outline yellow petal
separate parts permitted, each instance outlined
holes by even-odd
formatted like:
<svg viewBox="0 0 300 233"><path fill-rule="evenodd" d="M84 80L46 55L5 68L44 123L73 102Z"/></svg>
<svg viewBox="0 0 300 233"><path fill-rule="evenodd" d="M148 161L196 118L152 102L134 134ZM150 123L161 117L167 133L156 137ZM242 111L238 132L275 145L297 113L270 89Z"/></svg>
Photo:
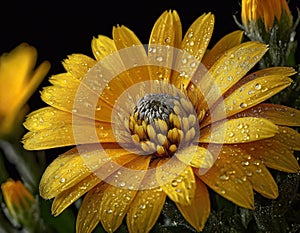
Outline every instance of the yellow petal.
<svg viewBox="0 0 300 233"><path fill-rule="evenodd" d="M205 13L196 19L189 28L186 33L182 41L182 43L181 48L196 58L200 61L201 61L203 56L210 41L214 27L214 21L215 23L214 15L209 12L210 13Z"/></svg>
<svg viewBox="0 0 300 233"><path fill-rule="evenodd" d="M175 154L177 159L190 166L197 168L202 168L207 169L211 167L213 165L214 161L213 155L207 149L203 147L197 146L190 146L186 148L183 148L185 149L179 151Z"/></svg>
<svg viewBox="0 0 300 233"><path fill-rule="evenodd" d="M263 196L267 198L273 199L277 198L279 194L278 191L278 187L275 181L270 173L267 168L263 165L259 168L255 167L252 174L254 174L248 178L252 184L255 191L259 193ZM248 174L248 177L251 173L252 172L246 174Z"/></svg>
<svg viewBox="0 0 300 233"><path fill-rule="evenodd" d="M106 122L111 122L111 106L105 102L99 100L99 96L94 92L84 85L77 85L73 83L75 85L55 86L49 86L44 88L41 94L42 100L51 106L64 111L81 116L88 118Z"/></svg>
<svg viewBox="0 0 300 233"><path fill-rule="evenodd" d="M218 99L247 73L261 58L265 54L267 50L267 46L263 44L256 41L249 41L236 46L226 51L212 66L201 80L199 87L203 93L210 106Z"/></svg>
<svg viewBox="0 0 300 233"><path fill-rule="evenodd" d="M97 38L94 37L92 40L91 45L93 54L97 61L104 59L107 56L117 51L115 44L113 40L107 37L99 34Z"/></svg>
<svg viewBox="0 0 300 233"><path fill-rule="evenodd" d="M166 194L165 194L160 187L158 187L151 189L146 189L138 191L133 201L130 205L127 215L126 220L128 228L130 233L139 232L147 233L151 230L160 215L162 209L166 198Z"/></svg>
<svg viewBox="0 0 300 233"><path fill-rule="evenodd" d="M299 167L298 162L293 154L293 150L286 145L280 142L277 135L281 135L283 133L278 133L275 137L242 145L239 143L239 147L246 151L249 155L258 159L262 161L262 163L268 167L278 170L286 172L299 172ZM260 169L256 170L259 171Z"/></svg>
<svg viewBox="0 0 300 233"><path fill-rule="evenodd" d="M278 134L275 135L275 138L283 144L289 147L290 149L300 151L300 133L299 133L295 130L291 128L282 126L279 126L279 130Z"/></svg>
<svg viewBox="0 0 300 233"><path fill-rule="evenodd" d="M77 216L76 225L76 232L79 233L91 233L97 225L99 223L101 214L100 213L100 206L107 184L103 183L101 183L90 191L87 194L84 198L82 202Z"/></svg>
<svg viewBox="0 0 300 233"><path fill-rule="evenodd" d="M136 83L137 82L145 80L149 80L149 76L148 67L146 66L147 62L147 58L146 51L142 44L135 34L131 30L124 26L113 27L113 38L115 43L118 50L126 71L127 71L131 80Z"/></svg>
<svg viewBox="0 0 300 233"><path fill-rule="evenodd" d="M276 104L262 103L243 111L233 116L234 118L237 117L252 117L265 118L273 122L274 124L286 126L300 126L300 111L294 108Z"/></svg>
<svg viewBox="0 0 300 233"><path fill-rule="evenodd" d="M58 216L61 213L69 206L76 201L83 195L87 192L88 192L98 184L101 182L101 181L97 175L93 174L92 174L87 177L75 185L68 189L58 194L54 199L52 203L51 211L54 216Z"/></svg>
<svg viewBox="0 0 300 233"><path fill-rule="evenodd" d="M211 50L207 52L203 58L202 62L208 70L225 52L225 51L230 49L237 45L239 45L241 42L243 34L243 31L239 30L237 30L228 34L223 37L215 44Z"/></svg>
<svg viewBox="0 0 300 233"><path fill-rule="evenodd" d="M23 136L22 142L24 143L24 147L28 150L32 150L45 149L80 144L104 142L115 142L115 138L110 124L91 120L89 119L71 115L70 113L64 112L51 107L45 107L33 112L28 115L24 125L30 131Z"/></svg>
<svg viewBox="0 0 300 233"><path fill-rule="evenodd" d="M10 90L10 95L7 96L6 99L10 97L16 98L24 104L42 81L42 80L50 68L50 64L48 61L44 62L34 70L36 64L37 58L37 52L35 48L31 46L26 43L22 43L15 48L9 53L5 53L1 55L0 60L1 61L0 74L1 82L6 84L0 86L0 93L6 93L9 86ZM1 105L6 104L4 101ZM10 103L13 103L10 101L6 101ZM16 66L19 69L15 69Z"/></svg>
<svg viewBox="0 0 300 233"><path fill-rule="evenodd" d="M223 143L227 144L238 143L243 143L255 141L260 140L266 138L273 137L278 131L278 127L270 121L263 118L246 117L244 118L231 119L227 121L220 122L217 124L209 126L201 130L201 134L200 137L199 142L208 143Z"/></svg>
<svg viewBox="0 0 300 233"><path fill-rule="evenodd" d="M85 76L88 71L96 64L96 61L93 59L85 55L81 54L71 54L73 55L69 55L68 58L63 61L63 65L67 72L68 71L74 77L79 80L82 80Z"/></svg>
<svg viewBox="0 0 300 233"><path fill-rule="evenodd" d="M191 199L191 204L189 205L182 205L179 203L175 203L177 207L186 220L198 231L202 231L209 216L210 212L210 203L209 194L207 189L205 185L200 179L196 177L196 187L195 194L194 198Z"/></svg>
<svg viewBox="0 0 300 233"><path fill-rule="evenodd" d="M99 178L106 177L110 174L108 171L110 167L111 172L112 172L120 167L124 161L128 162L133 158L127 157L128 152L122 149L114 149L104 150L100 151L98 145L85 145L87 146L76 147L80 150L78 152L76 148L72 149L56 158L47 168L44 173L41 179L40 184L40 193L43 198L48 199L52 198L56 196L63 191L68 189L75 185L93 173L93 172L99 176ZM118 160L119 166L112 167L113 163L111 162L111 158L118 159L123 157L127 159ZM102 168L106 171L101 173L96 169L102 170L98 168Z"/></svg>
<svg viewBox="0 0 300 233"><path fill-rule="evenodd" d="M183 53L178 54L175 65L175 70L179 72L175 72L170 82L177 87L182 87L186 88L191 79L196 71L200 63L210 41L214 26L214 15L210 13L205 13L194 21L187 31L183 39L181 46Z"/></svg>
<svg viewBox="0 0 300 233"><path fill-rule="evenodd" d="M254 146L249 149L250 144L249 146L240 144L235 147L223 148L222 152L224 151L228 152L223 156L227 158L220 157L220 159L225 159L226 161L230 161L240 167L245 179L249 180L252 185L254 190L258 192L265 197L275 199L278 195L278 189L277 185L269 171L266 168L261 158L257 158L258 156L263 150L257 150L253 151ZM262 143L258 145L265 147L267 143ZM251 145L254 145L258 142L255 142ZM258 141L259 144L262 141ZM227 176L229 178L231 176Z"/></svg>
<svg viewBox="0 0 300 233"><path fill-rule="evenodd" d="M151 157L149 156L138 156L137 159L129 163L122 169L111 175L106 181L106 182L110 184L104 193L100 207L101 217L101 222L104 229L108 232L112 232L116 230L121 224L123 219L126 214L131 202L134 198L145 174L144 170L148 168Z"/></svg>
<svg viewBox="0 0 300 233"><path fill-rule="evenodd" d="M177 20L179 17L176 11L165 11L157 20L154 25L150 37L148 51L148 58L150 64L157 64L150 67L150 71L151 79L162 79L169 80L172 70L171 71L174 54L174 47L178 47L179 43L178 43L181 38L178 38L178 27ZM161 66L159 63L161 57Z"/></svg>
<svg viewBox="0 0 300 233"><path fill-rule="evenodd" d="M252 209L254 208L254 198L252 185L246 176L242 168L240 163L235 163L234 159L238 158L239 154L235 151L233 146L223 146L221 153L218 147L216 152L219 156L214 165L208 172L203 175L198 174L197 170L195 170L195 174L205 183L212 189L219 194L225 198L242 207ZM215 153L212 149L210 149L213 154Z"/></svg>
<svg viewBox="0 0 300 233"><path fill-rule="evenodd" d="M244 85L249 82L258 78L261 78L267 76L273 76L275 75L284 77L288 77L293 75L297 73L294 68L290 67L268 67L270 68L266 68L252 72L248 74L243 78L240 80L230 89L224 94L224 98L225 98L231 94L234 91L238 89L243 85Z"/></svg>
<svg viewBox="0 0 300 233"><path fill-rule="evenodd" d="M162 188L164 192L168 195L169 198L175 202L181 203L183 205L189 205L191 202L191 200L194 196L196 187L194 174L192 168L183 163L176 159L172 159L164 161L164 160L159 161L158 166L156 169L156 179L158 183Z"/></svg>
<svg viewBox="0 0 300 233"><path fill-rule="evenodd" d="M232 93L223 100L221 100L219 104L213 109L211 114L214 118L213 119L214 121L219 120L223 118L226 113L227 118L228 117L243 111L244 110L254 106L264 101L282 90L288 86L292 83L292 79L288 77L281 76L277 75L268 76L260 77L248 82L232 92ZM204 120L203 125L209 124ZM225 108L225 114L223 113Z"/></svg>
<svg viewBox="0 0 300 233"><path fill-rule="evenodd" d="M47 61L45 61L34 70L37 59L37 52L35 48L26 43L22 43L15 48L11 52L2 54L0 58L0 79L1 83L0 88L0 109L1 121L0 125L1 129L1 134L9 134L18 121L23 121L23 117L28 111L28 107L26 104L30 97L36 90L49 70L51 64Z"/></svg>

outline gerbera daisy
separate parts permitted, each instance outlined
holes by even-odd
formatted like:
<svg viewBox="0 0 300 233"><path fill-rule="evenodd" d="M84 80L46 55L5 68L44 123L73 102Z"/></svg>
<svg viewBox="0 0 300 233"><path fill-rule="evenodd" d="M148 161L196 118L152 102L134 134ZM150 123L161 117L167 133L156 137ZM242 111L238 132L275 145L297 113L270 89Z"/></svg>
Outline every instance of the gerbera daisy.
<svg viewBox="0 0 300 233"><path fill-rule="evenodd" d="M115 232L125 218L130 232L149 232L157 220L167 196L174 202L186 220L199 232L203 229L210 212L209 188L241 207L254 209L254 190L267 198L277 198L278 188L267 167L288 172L296 172L300 169L292 151L300 149L300 135L289 126L300 126L300 111L291 108L263 102L290 85L292 80L288 77L296 73L292 67L274 67L249 73L268 49L267 45L257 42L241 43L243 31L235 31L223 37L211 49L207 50L214 26L214 14L206 13L195 20L183 37L181 24L177 11L165 11L154 24L148 45L144 46L133 32L125 26L113 27L112 39L102 35L92 40L92 49L95 59L79 54L72 54L63 63L67 72L50 77L50 81L53 85L45 88L40 96L49 106L29 114L24 124L29 131L23 138L24 147L29 150L36 150L77 145L54 160L45 171L40 182L40 195L46 199L53 199L52 212L56 216L81 197L84 197L78 213L76 227L77 232L92 232L99 222L106 231Z"/></svg>

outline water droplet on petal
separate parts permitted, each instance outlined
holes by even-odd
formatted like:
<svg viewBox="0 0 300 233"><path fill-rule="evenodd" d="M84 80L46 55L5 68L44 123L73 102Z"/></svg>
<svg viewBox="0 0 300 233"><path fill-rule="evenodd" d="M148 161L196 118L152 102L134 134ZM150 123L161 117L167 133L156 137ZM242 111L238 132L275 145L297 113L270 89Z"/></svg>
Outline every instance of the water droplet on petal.
<svg viewBox="0 0 300 233"><path fill-rule="evenodd" d="M248 107L247 106L247 104L243 102L240 104L241 109L242 108Z"/></svg>
<svg viewBox="0 0 300 233"><path fill-rule="evenodd" d="M260 90L261 88L261 84L257 83L255 86L256 91L257 90Z"/></svg>

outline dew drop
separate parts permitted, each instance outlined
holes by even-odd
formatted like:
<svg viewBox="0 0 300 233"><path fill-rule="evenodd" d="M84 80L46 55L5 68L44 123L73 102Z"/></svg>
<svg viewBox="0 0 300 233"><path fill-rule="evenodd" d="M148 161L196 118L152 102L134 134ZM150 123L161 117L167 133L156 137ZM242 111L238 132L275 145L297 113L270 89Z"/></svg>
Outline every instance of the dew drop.
<svg viewBox="0 0 300 233"><path fill-rule="evenodd" d="M66 180L63 176L60 180L61 183L64 183Z"/></svg>
<svg viewBox="0 0 300 233"><path fill-rule="evenodd" d="M114 211L112 209L108 209L106 212L108 214L110 214Z"/></svg>
<svg viewBox="0 0 300 233"><path fill-rule="evenodd" d="M221 175L219 178L222 180L229 180L229 176L228 176L225 174Z"/></svg>
<svg viewBox="0 0 300 233"><path fill-rule="evenodd" d="M187 62L187 59L185 58L184 58L180 61L184 64L188 63Z"/></svg>
<svg viewBox="0 0 300 233"><path fill-rule="evenodd" d="M120 188L121 187L123 187L127 184L123 181L119 183Z"/></svg>
<svg viewBox="0 0 300 233"><path fill-rule="evenodd" d="M196 62L192 62L190 65L191 69L192 68L196 67Z"/></svg>
<svg viewBox="0 0 300 233"><path fill-rule="evenodd" d="M166 39L165 37L165 42L168 43L170 43L170 38L168 36Z"/></svg>
<svg viewBox="0 0 300 233"><path fill-rule="evenodd" d="M192 38L193 36L193 32L192 31L188 33L188 38Z"/></svg>
<svg viewBox="0 0 300 233"><path fill-rule="evenodd" d="M233 131L232 133L231 131L229 134L229 137L233 137L234 135Z"/></svg>
<svg viewBox="0 0 300 233"><path fill-rule="evenodd" d="M141 209L145 209L146 207L146 205L144 204L142 204L138 207Z"/></svg>
<svg viewBox="0 0 300 233"><path fill-rule="evenodd" d="M171 185L173 186L171 187L177 187L178 184L176 180L172 181Z"/></svg>
<svg viewBox="0 0 300 233"><path fill-rule="evenodd" d="M163 61L163 57L162 56L158 56L157 58L156 56L156 60L159 62L162 62Z"/></svg>
<svg viewBox="0 0 300 233"><path fill-rule="evenodd" d="M261 84L257 83L255 86L256 91L257 90L260 90L261 88Z"/></svg>
<svg viewBox="0 0 300 233"><path fill-rule="evenodd" d="M242 108L248 107L247 106L247 104L243 102L240 104L241 109Z"/></svg>

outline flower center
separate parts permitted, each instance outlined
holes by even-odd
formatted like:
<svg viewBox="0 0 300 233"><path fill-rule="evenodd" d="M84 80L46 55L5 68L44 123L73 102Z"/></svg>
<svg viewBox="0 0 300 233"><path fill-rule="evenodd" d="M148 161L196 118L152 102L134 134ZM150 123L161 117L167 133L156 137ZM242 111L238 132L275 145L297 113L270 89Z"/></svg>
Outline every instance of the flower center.
<svg viewBox="0 0 300 233"><path fill-rule="evenodd" d="M185 98L168 94L163 94L147 94L143 97L139 99L129 118L129 128L131 133L131 137L134 143L142 149L146 154L150 154L154 157L170 157L181 147L189 145L193 142L197 133L198 126L197 119L192 104Z"/></svg>

